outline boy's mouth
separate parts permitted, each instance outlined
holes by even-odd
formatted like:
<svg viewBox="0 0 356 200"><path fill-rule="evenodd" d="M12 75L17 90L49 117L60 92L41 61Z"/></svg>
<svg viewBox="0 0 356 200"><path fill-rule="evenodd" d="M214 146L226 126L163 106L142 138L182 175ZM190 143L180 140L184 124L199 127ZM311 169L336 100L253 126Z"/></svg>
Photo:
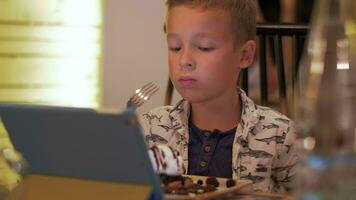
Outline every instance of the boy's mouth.
<svg viewBox="0 0 356 200"><path fill-rule="evenodd" d="M183 86L190 86L196 83L197 81L197 80L191 77L185 76L184 77L180 77L179 79L179 83Z"/></svg>

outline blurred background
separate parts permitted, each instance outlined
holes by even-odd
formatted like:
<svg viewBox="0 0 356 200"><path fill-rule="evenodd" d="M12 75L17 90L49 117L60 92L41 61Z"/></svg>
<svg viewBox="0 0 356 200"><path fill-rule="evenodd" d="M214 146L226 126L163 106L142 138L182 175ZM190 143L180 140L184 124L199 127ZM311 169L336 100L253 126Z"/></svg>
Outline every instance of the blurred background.
<svg viewBox="0 0 356 200"><path fill-rule="evenodd" d="M0 2L0 101L25 102L86 107L107 107L120 108L124 107L127 99L133 94L134 90L148 81L153 81L160 86L166 84L168 78L167 74L165 38L162 29L164 18L164 5L162 1L153 1L77 0L73 1L65 0L28 1L24 0L6 0ZM162 105L164 89L162 89L144 106L149 107Z"/></svg>
<svg viewBox="0 0 356 200"><path fill-rule="evenodd" d="M139 108L138 113L145 112L152 108L163 105L168 79L167 49L163 27L165 16L165 9L164 0L154 1L122 0L0 0L0 102L20 102L95 108L113 108L119 110L124 109L130 96L134 94L135 90L148 82L152 81L161 88L149 101ZM305 25L309 25L314 0L259 0L259 11L257 17L259 23L301 23ZM274 43L266 44L267 51L266 55L267 65L268 90L272 103L280 103L278 96L278 77L276 63L272 56ZM249 70L249 95L258 103L259 72L258 61ZM15 185L19 178L15 173L6 168L4 160L0 160L0 187ZM292 40L288 38L283 38L283 58L285 62L285 75L290 77L292 67ZM0 148L13 148L0 118ZM356 28L353 21L348 21L347 31L354 37ZM181 97L174 91L172 103L177 102ZM331 22L323 17L318 18L325 24ZM354 87L350 88L345 94L352 94ZM287 88L292 84L289 77L287 81ZM344 98L344 104L353 105L352 101L346 102ZM329 128L332 136L336 128ZM349 132L355 138L356 130ZM292 97L292 90L289 90L287 96ZM344 105L346 111L353 111ZM353 190L355 184L350 184ZM307 173L307 177L314 177ZM324 34L329 31L320 31ZM335 77L333 73L329 77ZM323 112L329 112L328 108ZM356 145L352 149L356 151ZM355 118L349 117L350 121ZM327 106L335 104L324 104Z"/></svg>
<svg viewBox="0 0 356 200"><path fill-rule="evenodd" d="M140 108L138 112L144 112L151 108L162 105L166 86L168 80L167 51L163 29L165 10L164 1L110 0L48 0L44 1L10 0L1 0L0 5L0 101L25 102L86 107L98 107L123 108L128 98L133 94L135 89L150 81L154 81L160 88L159 92ZM297 21L308 22L312 1L308 1L284 0L260 1L260 11L258 17L259 22L293 22ZM178 95L174 92L173 103L179 99Z"/></svg>
<svg viewBox="0 0 356 200"><path fill-rule="evenodd" d="M126 104L127 99L134 93L135 89L149 81L153 81L158 85L166 85L168 77L167 73L165 40L162 28L164 17L164 1L102 0L0 0L0 102L20 102L95 108L102 107L123 108ZM8 168L4 159L0 158L0 197L3 189L12 188L19 179L18 175ZM13 149L0 116L0 149ZM162 105L164 88L149 101L142 110Z"/></svg>

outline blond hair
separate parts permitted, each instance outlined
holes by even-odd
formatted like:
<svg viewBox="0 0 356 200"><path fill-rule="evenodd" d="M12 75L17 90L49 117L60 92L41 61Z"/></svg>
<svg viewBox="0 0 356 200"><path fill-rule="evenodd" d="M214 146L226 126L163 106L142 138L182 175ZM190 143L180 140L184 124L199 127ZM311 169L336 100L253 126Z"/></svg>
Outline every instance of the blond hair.
<svg viewBox="0 0 356 200"><path fill-rule="evenodd" d="M204 9L210 9L214 8L221 9L228 12L230 17L231 27L232 32L234 35L235 41L239 43L254 39L256 34L256 19L257 5L256 0L166 0L167 15L171 9L177 6L181 6L181 5L194 7L198 7Z"/></svg>

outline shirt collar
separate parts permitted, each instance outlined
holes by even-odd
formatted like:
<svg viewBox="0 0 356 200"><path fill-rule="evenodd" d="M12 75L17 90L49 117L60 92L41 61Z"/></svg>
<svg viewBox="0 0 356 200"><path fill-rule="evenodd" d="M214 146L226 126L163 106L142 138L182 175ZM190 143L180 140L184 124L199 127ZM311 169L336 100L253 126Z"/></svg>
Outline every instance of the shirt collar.
<svg viewBox="0 0 356 200"><path fill-rule="evenodd" d="M258 109L254 102L250 99L242 89L238 88L238 91L240 95L242 110L240 122L238 126L238 129L242 138L246 140L250 130L252 129L259 120L259 114Z"/></svg>
<svg viewBox="0 0 356 200"><path fill-rule="evenodd" d="M237 88L241 100L242 110L240 122L237 129L243 139L246 139L248 135L250 129L257 123L259 118L258 109L256 105L254 103L246 94L241 88ZM177 119L186 127L188 127L190 111L191 111L191 107L189 102L183 99L182 99L174 106L172 110L170 110L170 115L172 119Z"/></svg>

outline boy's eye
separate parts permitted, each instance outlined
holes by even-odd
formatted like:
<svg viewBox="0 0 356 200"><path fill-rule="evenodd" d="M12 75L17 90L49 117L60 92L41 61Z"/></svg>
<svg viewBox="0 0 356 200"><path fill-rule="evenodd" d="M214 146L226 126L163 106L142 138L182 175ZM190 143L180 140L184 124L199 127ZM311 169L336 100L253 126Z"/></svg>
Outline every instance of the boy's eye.
<svg viewBox="0 0 356 200"><path fill-rule="evenodd" d="M175 52L177 52L182 48L178 47L169 47L169 50Z"/></svg>
<svg viewBox="0 0 356 200"><path fill-rule="evenodd" d="M208 52L213 50L215 48L207 47L198 47L199 50L204 52Z"/></svg>

